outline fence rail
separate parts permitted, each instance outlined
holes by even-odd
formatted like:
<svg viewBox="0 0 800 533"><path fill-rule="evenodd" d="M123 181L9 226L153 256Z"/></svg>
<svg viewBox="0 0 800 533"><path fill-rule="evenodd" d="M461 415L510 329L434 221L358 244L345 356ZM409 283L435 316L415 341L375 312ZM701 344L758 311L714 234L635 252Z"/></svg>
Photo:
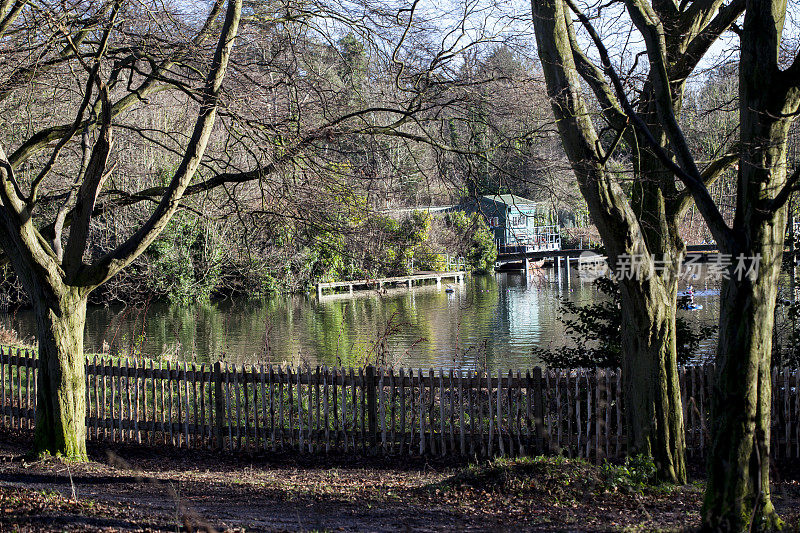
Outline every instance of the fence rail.
<svg viewBox="0 0 800 533"><path fill-rule="evenodd" d="M554 453L597 460L623 457L625 446L621 377L618 369L564 370L535 368L524 372L471 372L334 368L297 369L261 365L203 364L124 360L93 357L86 365L87 436L91 440L239 450L296 450L313 453L335 451L390 454L475 455L485 456ZM0 418L5 425L15 428L33 428L35 418L37 360L31 351L0 348ZM772 452L783 457L800 457L800 372L782 369L773 371ZM689 456L702 456L708 441L707 423L712 366L684 366L679 371Z"/></svg>

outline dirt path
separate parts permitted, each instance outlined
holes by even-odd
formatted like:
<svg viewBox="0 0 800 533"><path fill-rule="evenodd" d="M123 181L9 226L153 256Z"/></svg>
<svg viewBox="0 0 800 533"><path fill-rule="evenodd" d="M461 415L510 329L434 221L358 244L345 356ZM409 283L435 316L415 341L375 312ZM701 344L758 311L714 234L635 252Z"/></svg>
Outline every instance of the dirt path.
<svg viewBox="0 0 800 533"><path fill-rule="evenodd" d="M605 531L625 528L678 530L698 523L701 488L696 486L644 494L613 493L586 482L597 469L583 463L526 465L524 475L511 479L508 472L490 470L481 474L489 477L473 480L462 465L411 460L355 460L338 457L322 458L248 456L226 457L211 453L135 447L90 448L91 462L71 466L56 460L28 462L22 457L30 444L26 435L0 434L0 531L23 530L167 531L213 528L222 531L404 531ZM792 498L779 500L781 507L798 507L796 483Z"/></svg>
<svg viewBox="0 0 800 533"><path fill-rule="evenodd" d="M30 490L72 498L73 485L78 501L96 501L98 509L112 514L83 517L81 513L41 512L35 516L15 517L17 524L34 528L50 525L53 529L74 528L83 529L174 530L188 520L196 527L208 524L219 530L307 531L336 529L348 531L393 531L407 529L420 531L463 530L483 530L499 525L479 515L404 496L426 485L440 481L451 473L452 467L429 468L421 461L408 463L399 469L397 462L370 461L363 463L335 458L332 467L322 467L318 459L305 461L300 458L288 456L271 459L241 456L225 460L216 455L200 452L154 451L138 448L90 449L91 463L69 465L55 460L27 462L23 457L30 444L27 439L0 434L0 487ZM7 517L0 517L0 524L9 524Z"/></svg>

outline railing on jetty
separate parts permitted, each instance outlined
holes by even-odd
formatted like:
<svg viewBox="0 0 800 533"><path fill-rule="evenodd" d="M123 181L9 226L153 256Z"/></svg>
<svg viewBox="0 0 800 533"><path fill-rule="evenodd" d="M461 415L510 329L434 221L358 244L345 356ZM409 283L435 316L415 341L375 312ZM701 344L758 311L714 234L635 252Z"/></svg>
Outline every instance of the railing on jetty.
<svg viewBox="0 0 800 533"><path fill-rule="evenodd" d="M316 283L317 294L320 299L323 295L325 290L346 288L352 296L354 289L365 290L375 289L382 290L384 285L399 286L405 286L410 290L415 283L418 284L434 280L438 287L443 280L451 279L455 283L460 283L464 281L466 272L463 268L459 270L438 272L420 272L403 276L387 277L380 278Z"/></svg>
<svg viewBox="0 0 800 533"><path fill-rule="evenodd" d="M481 456L553 453L593 459L618 458L624 454L625 434L619 370L561 370L536 368L525 372L449 372L333 368L297 369L268 366L127 361L95 357L87 363L87 435L90 440L238 450L296 450L313 453L336 451L381 454L477 455ZM32 429L35 417L37 360L29 350L0 350L0 418L6 427ZM800 457L800 373L791 369L773 371L772 452L782 457ZM707 424L712 366L685 366L680 371L687 445L690 456L702 456L709 441Z"/></svg>

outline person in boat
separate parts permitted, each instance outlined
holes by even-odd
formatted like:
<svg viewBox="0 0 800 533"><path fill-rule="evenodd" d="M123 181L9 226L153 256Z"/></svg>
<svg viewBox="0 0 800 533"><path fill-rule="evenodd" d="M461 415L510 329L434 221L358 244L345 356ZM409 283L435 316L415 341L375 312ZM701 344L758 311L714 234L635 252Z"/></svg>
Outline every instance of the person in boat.
<svg viewBox="0 0 800 533"><path fill-rule="evenodd" d="M691 308L692 307L694 306L694 294L693 285L689 285L686 292L688 297L687 306Z"/></svg>

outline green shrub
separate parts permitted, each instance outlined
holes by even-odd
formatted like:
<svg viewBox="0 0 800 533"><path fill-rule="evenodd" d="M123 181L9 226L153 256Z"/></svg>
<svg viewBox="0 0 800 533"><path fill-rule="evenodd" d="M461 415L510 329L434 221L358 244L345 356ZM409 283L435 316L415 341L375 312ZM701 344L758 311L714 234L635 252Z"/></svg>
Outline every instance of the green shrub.
<svg viewBox="0 0 800 533"><path fill-rule="evenodd" d="M180 213L173 217L165 230L148 251L151 264L148 280L151 289L154 293L165 296L173 303L184 305L196 302L207 302L218 285L221 277L222 265L222 254L216 240L214 232L195 215Z"/></svg>
<svg viewBox="0 0 800 533"><path fill-rule="evenodd" d="M651 485L656 482L656 467L651 457L643 455L638 455L633 457L627 457L623 464L619 465L606 462L601 467L601 477L607 489L614 491L622 490L628 492L641 492L647 485Z"/></svg>
<svg viewBox="0 0 800 533"><path fill-rule="evenodd" d="M616 368L621 366L622 317L619 288L617 282L609 278L599 278L593 282L605 298L595 303L583 305L564 299L559 304L558 319L565 327L565 337L567 341L564 345L555 349L534 347L533 355L538 357L550 367L563 368L590 368L595 367ZM717 325L701 325L693 328L683 317L676 317L676 330L677 356L679 364L686 363L696 356L700 343L715 334Z"/></svg>
<svg viewBox="0 0 800 533"><path fill-rule="evenodd" d="M449 213L445 217L446 225L454 232L459 239L456 244L455 249L451 252L464 257L470 270L475 273L487 273L493 271L497 257L497 248L492 234L483 216L477 213L468 214L458 211Z"/></svg>

